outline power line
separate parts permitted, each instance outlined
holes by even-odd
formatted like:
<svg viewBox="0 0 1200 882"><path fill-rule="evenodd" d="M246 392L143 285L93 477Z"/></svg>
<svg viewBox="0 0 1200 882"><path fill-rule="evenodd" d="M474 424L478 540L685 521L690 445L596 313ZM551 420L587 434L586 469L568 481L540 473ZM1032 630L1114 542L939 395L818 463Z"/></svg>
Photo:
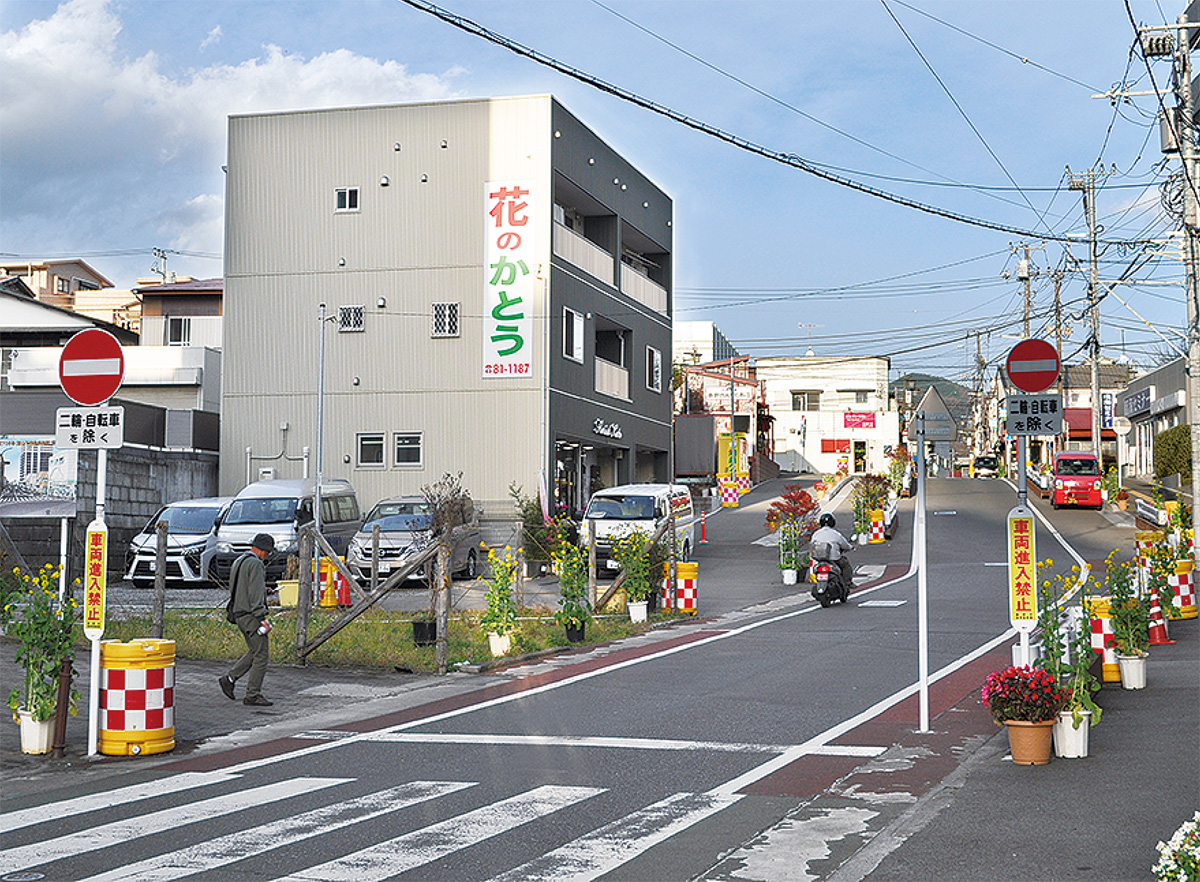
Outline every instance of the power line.
<svg viewBox="0 0 1200 882"><path fill-rule="evenodd" d="M892 203L965 224L1022 237L1070 243L1085 243L1087 238L1039 234L1031 231L961 214L906 198L826 171L796 154L770 150L749 140L717 128L581 71L424 0L398 0L416 9L428 13L468 33L475 35L613 96L746 151L804 172L827 181ZM1119 244L1142 244L1137 242L1123 241ZM1106 240L1101 244L1118 244Z"/></svg>

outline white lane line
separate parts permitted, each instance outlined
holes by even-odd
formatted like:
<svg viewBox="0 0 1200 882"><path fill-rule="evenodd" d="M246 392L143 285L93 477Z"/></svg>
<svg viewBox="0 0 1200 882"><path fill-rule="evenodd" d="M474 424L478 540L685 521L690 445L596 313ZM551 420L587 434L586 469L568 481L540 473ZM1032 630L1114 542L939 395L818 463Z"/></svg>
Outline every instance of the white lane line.
<svg viewBox="0 0 1200 882"><path fill-rule="evenodd" d="M141 882L166 882L217 868L339 829L473 786L472 782L415 781L227 835L95 875L79 882L114 882L131 879Z"/></svg>
<svg viewBox="0 0 1200 882"><path fill-rule="evenodd" d="M302 870L276 882L378 882L439 859L461 849L498 835L601 793L602 789L582 787L543 786L493 804L400 836L314 867Z"/></svg>
<svg viewBox="0 0 1200 882"><path fill-rule="evenodd" d="M89 828L70 834L20 847L0 851L0 876L5 874L87 852L120 845L134 839L170 830L185 825L259 806L265 803L307 793L354 780L349 778L296 778L256 788L239 790L229 794Z"/></svg>
<svg viewBox="0 0 1200 882"><path fill-rule="evenodd" d="M598 878L630 861L654 846L672 837L738 801L738 796L719 797L708 794L679 793L598 829L589 834L496 877L490 882L582 882Z"/></svg>
<svg viewBox="0 0 1200 882"><path fill-rule="evenodd" d="M224 772L192 772L163 779L125 787L6 813L0 816L0 832L7 833L23 827L76 815L154 797L225 782L240 776Z"/></svg>

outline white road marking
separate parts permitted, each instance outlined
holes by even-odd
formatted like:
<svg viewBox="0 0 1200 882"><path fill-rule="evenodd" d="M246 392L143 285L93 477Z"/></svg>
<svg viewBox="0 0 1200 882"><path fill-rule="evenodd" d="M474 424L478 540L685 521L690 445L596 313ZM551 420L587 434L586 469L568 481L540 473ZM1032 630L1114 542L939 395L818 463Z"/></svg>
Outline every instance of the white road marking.
<svg viewBox="0 0 1200 882"><path fill-rule="evenodd" d="M789 745L689 741L685 740L618 737L527 735L457 733L381 732L368 740L378 742L484 745L577 747L610 749L731 752L744 753L780 753L789 749Z"/></svg>
<svg viewBox="0 0 1200 882"><path fill-rule="evenodd" d="M346 826L364 821L473 786L470 782L416 781L331 805L203 842L196 845L127 865L88 878L80 882L114 882L131 879L141 882L165 882L227 865L265 852L294 844L310 837L327 834Z"/></svg>
<svg viewBox="0 0 1200 882"><path fill-rule="evenodd" d="M54 820L141 800L232 780L240 776L223 772L186 773L163 779L125 787L6 813L0 816L0 832L10 832L20 828L50 820Z"/></svg>
<svg viewBox="0 0 1200 882"><path fill-rule="evenodd" d="M855 604L861 608L893 608L905 605L908 601L903 599L893 600L878 599L865 601Z"/></svg>
<svg viewBox="0 0 1200 882"><path fill-rule="evenodd" d="M591 833L494 878L491 882L582 882L598 878L630 861L655 845L672 837L738 801L741 796L718 797L707 794L679 793L602 827Z"/></svg>
<svg viewBox="0 0 1200 882"><path fill-rule="evenodd" d="M255 807L267 802L275 801L352 781L348 778L309 778L301 777L256 788L239 790L229 794L102 825L87 828L74 833L20 847L0 851L0 875L43 864L82 853L120 845L134 839Z"/></svg>
<svg viewBox="0 0 1200 882"><path fill-rule="evenodd" d="M391 839L314 867L303 870L276 882L378 882L439 859L468 846L473 845L603 792L598 788L543 786L493 804Z"/></svg>

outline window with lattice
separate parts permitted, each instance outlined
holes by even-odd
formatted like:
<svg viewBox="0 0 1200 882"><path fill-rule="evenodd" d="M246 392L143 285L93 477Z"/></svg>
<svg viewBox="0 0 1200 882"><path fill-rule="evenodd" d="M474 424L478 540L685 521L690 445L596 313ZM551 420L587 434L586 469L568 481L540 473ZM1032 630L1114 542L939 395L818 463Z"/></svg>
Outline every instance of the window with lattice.
<svg viewBox="0 0 1200 882"><path fill-rule="evenodd" d="M460 336L459 325L459 303L455 302L433 303L432 322L432 337L456 337Z"/></svg>
<svg viewBox="0 0 1200 882"><path fill-rule="evenodd" d="M345 306L339 307L339 332L360 332L364 331L364 323L365 307L361 305L355 306Z"/></svg>

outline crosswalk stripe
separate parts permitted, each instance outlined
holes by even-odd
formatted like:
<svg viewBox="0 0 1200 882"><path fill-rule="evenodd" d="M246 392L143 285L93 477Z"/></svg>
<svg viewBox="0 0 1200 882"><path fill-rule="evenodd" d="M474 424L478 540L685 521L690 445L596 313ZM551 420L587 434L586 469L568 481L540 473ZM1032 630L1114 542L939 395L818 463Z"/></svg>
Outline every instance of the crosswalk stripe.
<svg viewBox="0 0 1200 882"><path fill-rule="evenodd" d="M0 816L0 832L8 833L23 827L123 804L236 779L239 775L220 772L197 772L182 774L168 778L125 787L6 813Z"/></svg>
<svg viewBox="0 0 1200 882"><path fill-rule="evenodd" d="M740 800L741 796L716 796L709 794L679 793L607 825L589 834L496 877L490 882L583 882L601 877L660 843Z"/></svg>
<svg viewBox="0 0 1200 882"><path fill-rule="evenodd" d="M234 833L92 876L79 882L112 882L137 878L139 882L166 882L217 868L373 818L473 786L471 782L416 781L331 805Z"/></svg>
<svg viewBox="0 0 1200 882"><path fill-rule="evenodd" d="M133 839L169 830L188 824L240 811L274 801L349 782L351 778L296 778L256 788L240 790L233 793L98 826L44 841L0 851L0 875L87 852L125 843Z"/></svg>
<svg viewBox="0 0 1200 882"><path fill-rule="evenodd" d="M400 836L314 867L302 870L276 882L378 882L440 858L603 792L596 788L553 786L547 785Z"/></svg>

